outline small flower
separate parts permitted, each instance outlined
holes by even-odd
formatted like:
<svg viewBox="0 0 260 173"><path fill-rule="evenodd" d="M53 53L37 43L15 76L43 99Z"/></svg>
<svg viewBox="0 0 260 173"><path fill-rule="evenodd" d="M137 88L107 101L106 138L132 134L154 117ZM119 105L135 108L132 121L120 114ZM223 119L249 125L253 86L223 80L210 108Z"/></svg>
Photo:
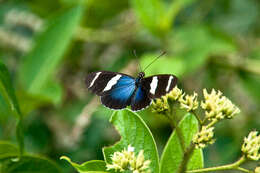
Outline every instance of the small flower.
<svg viewBox="0 0 260 173"><path fill-rule="evenodd" d="M150 160L146 160L145 162L144 157L144 156L143 152L145 151L141 150L138 155L137 158L130 162L131 167L131 171L132 170L137 173L141 172L146 171L145 173L147 173L150 171L146 169L149 169L149 166L151 162Z"/></svg>
<svg viewBox="0 0 260 173"><path fill-rule="evenodd" d="M129 145L127 150L124 149L124 150L120 152L116 152L112 155L111 160L112 158L112 164L106 164L107 170L115 169L114 170L122 172L130 170L134 173L150 173L149 167L150 163L150 160L145 160L144 155L144 151L142 150L139 152L137 158L135 155L134 151L134 147L131 147L131 145Z"/></svg>
<svg viewBox="0 0 260 173"><path fill-rule="evenodd" d="M244 138L244 142L242 146L242 149L241 149L243 153L244 153L246 157L252 160L255 160L256 161L260 159L260 136L257 131L253 131L249 133L248 137L246 137Z"/></svg>
<svg viewBox="0 0 260 173"><path fill-rule="evenodd" d="M193 138L193 143L194 143L196 148L205 148L208 144L212 144L216 141L213 138L214 134L213 129L214 131L214 127L202 126L202 127L201 131L196 134L195 135Z"/></svg>
<svg viewBox="0 0 260 173"><path fill-rule="evenodd" d="M155 112L161 114L166 114L167 111L169 111L169 106L168 101L166 96L161 97L163 98L157 99L154 101L153 100L152 107L152 112Z"/></svg>
<svg viewBox="0 0 260 173"><path fill-rule="evenodd" d="M182 96L182 91L183 90L179 89L176 85L175 88L173 88L171 92L166 95L168 98L176 101L177 100Z"/></svg>
<svg viewBox="0 0 260 173"><path fill-rule="evenodd" d="M186 109L187 111L191 111L196 109L198 108L198 104L197 97L198 94L194 92L194 94L192 95L187 95L184 97L185 94L182 94L180 98L179 97L180 107Z"/></svg>
<svg viewBox="0 0 260 173"><path fill-rule="evenodd" d="M201 105L201 107L205 110L206 118L209 120L214 120L212 119L220 120L226 118L230 119L240 112L239 108L234 105L229 99L224 96L221 95L223 94L219 91L217 92L213 89L209 94L205 88L203 91L205 101L203 102L202 100Z"/></svg>

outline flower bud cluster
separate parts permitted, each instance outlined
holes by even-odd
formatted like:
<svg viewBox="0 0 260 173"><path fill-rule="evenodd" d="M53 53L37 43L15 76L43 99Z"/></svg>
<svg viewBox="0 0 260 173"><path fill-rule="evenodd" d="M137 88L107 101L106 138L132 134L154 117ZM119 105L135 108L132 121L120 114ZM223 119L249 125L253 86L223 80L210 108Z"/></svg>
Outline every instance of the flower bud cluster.
<svg viewBox="0 0 260 173"><path fill-rule="evenodd" d="M204 148L209 144L213 144L215 141L215 139L213 139L214 134L213 129L214 131L214 127L202 126L202 127L201 131L196 134L195 135L193 138L193 143L194 143L196 148Z"/></svg>
<svg viewBox="0 0 260 173"><path fill-rule="evenodd" d="M172 100L176 101L177 100L181 97L183 93L181 89L179 89L176 85L175 88L173 88L171 92L166 95L166 97L167 97Z"/></svg>
<svg viewBox="0 0 260 173"><path fill-rule="evenodd" d="M116 171L123 172L127 171L131 171L134 173L150 173L149 164L150 166L151 161L149 160L145 160L144 155L144 151L142 150L138 153L137 158L134 152L134 148L129 145L127 151L125 148L124 150L120 152L116 152L111 156L112 162L112 164L107 164L106 166L108 171L109 170L113 169Z"/></svg>
<svg viewBox="0 0 260 173"><path fill-rule="evenodd" d="M180 107L185 109L189 112L190 111L196 110L197 109L199 104L197 100L197 98L198 94L194 92L193 95L184 95L186 94L181 95L180 99L179 97Z"/></svg>
<svg viewBox="0 0 260 173"><path fill-rule="evenodd" d="M214 129L213 125L223 119L230 119L240 112L239 108L232 103L227 97L223 96L221 92L213 89L209 94L206 89L203 90L204 100L205 101L201 101L201 107L205 112L205 118L203 121L199 119L202 126L201 130L193 137L193 142L197 148L203 148L210 144L214 143L215 139L213 139L214 133ZM188 95L181 90L176 86L170 93L160 99L155 100L152 105L153 112L161 113L162 114L166 114L171 108L168 101L176 101L180 104L180 108L186 109L186 111L190 112L194 112L194 110L198 109L199 105L198 99L198 94L194 92L192 95ZM206 125L205 124L206 122L210 122Z"/></svg>
<svg viewBox="0 0 260 173"><path fill-rule="evenodd" d="M198 108L197 93L195 93L192 95L185 95L185 93L183 93L181 89L180 89L176 86L172 91L165 96L164 95L161 99L157 99L153 102L152 106L153 112L161 113L165 114L168 110L169 112L170 107L168 103L168 99L174 101L178 101L180 105L180 107L186 109L187 111L191 111L196 109Z"/></svg>
<svg viewBox="0 0 260 173"><path fill-rule="evenodd" d="M209 94L205 88L203 91L205 101L202 101L201 104L202 109L205 109L206 119L210 120L216 120L218 121L225 118L229 119L234 117L234 116L240 112L239 108L234 105L229 99L224 96L221 95L223 94L219 91L217 92L213 89Z"/></svg>
<svg viewBox="0 0 260 173"><path fill-rule="evenodd" d="M166 96L164 96L160 99L157 99L152 102L152 112L155 112L161 114L166 114L167 111L169 111L169 106L168 101Z"/></svg>
<svg viewBox="0 0 260 173"><path fill-rule="evenodd" d="M249 159L254 160L256 161L260 159L260 136L257 131L253 131L249 133L248 137L246 137L244 138L244 142L241 149L245 156Z"/></svg>

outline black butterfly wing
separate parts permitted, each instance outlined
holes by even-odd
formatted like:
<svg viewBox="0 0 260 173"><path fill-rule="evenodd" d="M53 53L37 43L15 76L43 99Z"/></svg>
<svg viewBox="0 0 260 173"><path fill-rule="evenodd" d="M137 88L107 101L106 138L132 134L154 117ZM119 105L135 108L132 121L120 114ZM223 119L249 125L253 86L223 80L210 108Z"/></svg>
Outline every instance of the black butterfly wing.
<svg viewBox="0 0 260 173"><path fill-rule="evenodd" d="M153 99L162 97L163 96L170 92L176 85L177 83L177 77L173 75L165 74L161 74L163 75L156 75L147 77L142 80L142 84L143 90L145 90L149 98Z"/></svg>
<svg viewBox="0 0 260 173"><path fill-rule="evenodd" d="M87 88L96 94L100 96L101 96L101 101L103 105L112 109L122 109L129 105L130 105L132 96L135 91L136 88L135 83L135 79L132 77L125 74L106 71L98 71L100 72L95 72L91 73L87 76L86 81Z"/></svg>

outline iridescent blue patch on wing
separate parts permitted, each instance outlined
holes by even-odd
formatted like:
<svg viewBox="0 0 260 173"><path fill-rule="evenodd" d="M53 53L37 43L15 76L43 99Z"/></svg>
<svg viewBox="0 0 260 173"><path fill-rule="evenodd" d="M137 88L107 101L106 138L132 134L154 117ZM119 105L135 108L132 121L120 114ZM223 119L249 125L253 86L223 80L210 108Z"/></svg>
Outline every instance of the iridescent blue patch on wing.
<svg viewBox="0 0 260 173"><path fill-rule="evenodd" d="M135 80L132 78L128 76L122 76L118 81L117 83L112 90L111 89L110 95L112 99L119 100L121 102L127 102L131 97L134 92L135 88Z"/></svg>

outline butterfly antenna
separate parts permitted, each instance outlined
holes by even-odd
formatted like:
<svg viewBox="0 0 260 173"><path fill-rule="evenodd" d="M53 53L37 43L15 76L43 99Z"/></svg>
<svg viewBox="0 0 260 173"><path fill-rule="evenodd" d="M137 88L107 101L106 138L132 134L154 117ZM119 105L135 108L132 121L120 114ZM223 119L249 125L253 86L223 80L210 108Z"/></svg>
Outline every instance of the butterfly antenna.
<svg viewBox="0 0 260 173"><path fill-rule="evenodd" d="M155 58L152 62L145 67L143 72L152 64L162 56L167 53L165 52L167 51L163 51L160 55Z"/></svg>
<svg viewBox="0 0 260 173"><path fill-rule="evenodd" d="M133 52L134 56L138 59L138 63L140 71L142 71L141 65L138 57L136 53L136 50L134 48Z"/></svg>

